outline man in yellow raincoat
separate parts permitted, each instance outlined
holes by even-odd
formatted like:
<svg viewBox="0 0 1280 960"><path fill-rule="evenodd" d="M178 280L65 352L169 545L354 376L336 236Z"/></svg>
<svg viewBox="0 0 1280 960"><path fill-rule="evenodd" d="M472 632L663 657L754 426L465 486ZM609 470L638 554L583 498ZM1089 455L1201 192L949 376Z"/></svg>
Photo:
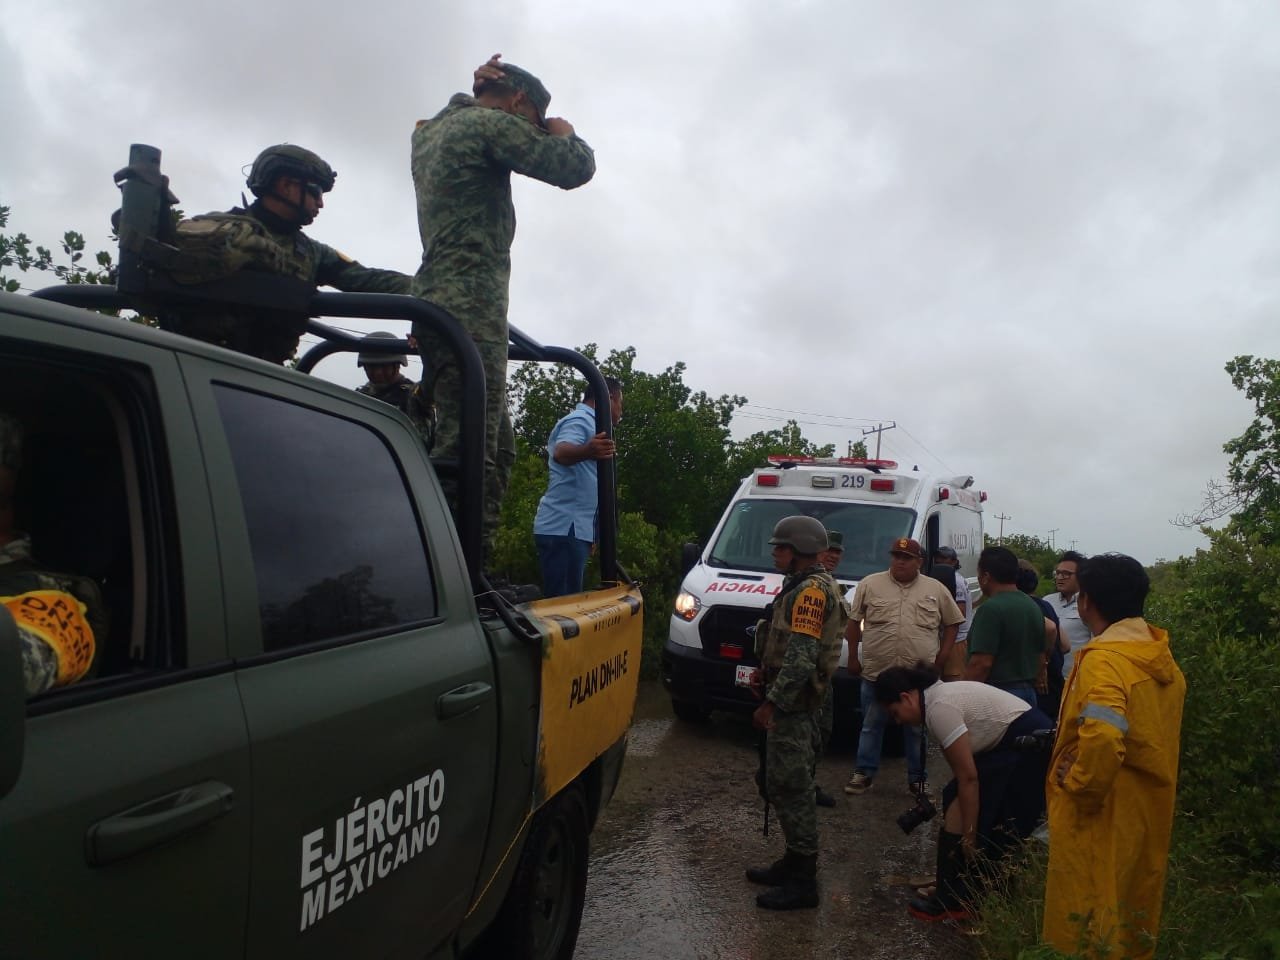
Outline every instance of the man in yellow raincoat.
<svg viewBox="0 0 1280 960"><path fill-rule="evenodd" d="M1042 939L1063 953L1095 956L1109 946L1111 957L1153 958L1160 917L1174 808L1185 681L1171 654L1166 631L1149 625L1141 616L1150 581L1141 565L1131 557L1108 553L1085 561L1080 567L1078 611L1095 638L1079 650L1064 692L1047 787L1050 850Z"/></svg>

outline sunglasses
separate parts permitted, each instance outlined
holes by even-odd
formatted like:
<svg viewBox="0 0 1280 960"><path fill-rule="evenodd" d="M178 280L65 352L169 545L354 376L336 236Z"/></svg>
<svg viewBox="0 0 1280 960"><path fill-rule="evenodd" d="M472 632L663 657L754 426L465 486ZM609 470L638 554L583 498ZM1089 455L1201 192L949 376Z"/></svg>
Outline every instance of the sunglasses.
<svg viewBox="0 0 1280 960"><path fill-rule="evenodd" d="M303 187L304 191L315 199L320 200L324 192L323 188L320 184L312 182L304 182Z"/></svg>

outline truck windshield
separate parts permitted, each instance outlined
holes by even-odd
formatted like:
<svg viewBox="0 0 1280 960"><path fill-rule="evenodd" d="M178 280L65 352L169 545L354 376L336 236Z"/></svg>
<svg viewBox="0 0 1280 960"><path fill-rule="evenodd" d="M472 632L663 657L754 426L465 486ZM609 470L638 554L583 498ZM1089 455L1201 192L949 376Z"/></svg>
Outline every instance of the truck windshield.
<svg viewBox="0 0 1280 960"><path fill-rule="evenodd" d="M841 580L854 580L888 568L888 551L891 541L911 534L916 514L912 509L860 503L844 503L828 501L773 500L753 497L735 502L709 555L708 563L715 567L764 572L774 572L769 538L776 523L788 515L803 514L815 517L828 529L843 532L845 551L835 574Z"/></svg>

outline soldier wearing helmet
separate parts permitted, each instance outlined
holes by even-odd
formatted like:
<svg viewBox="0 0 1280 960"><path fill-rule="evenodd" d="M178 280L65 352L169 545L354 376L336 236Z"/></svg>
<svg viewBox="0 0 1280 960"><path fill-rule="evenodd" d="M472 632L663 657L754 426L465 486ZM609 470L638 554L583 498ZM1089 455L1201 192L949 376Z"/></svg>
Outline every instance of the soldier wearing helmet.
<svg viewBox="0 0 1280 960"><path fill-rule="evenodd" d="M785 856L768 867L747 869L747 880L773 888L757 896L757 904L765 909L785 910L816 907L819 903L816 872L818 844L814 781L815 743L819 741L818 714L839 658L842 622L840 589L817 557L830 547L826 528L813 517L798 515L779 520L771 538L774 565L785 576L768 621L756 626L757 648L763 671L763 703L755 711L752 722L766 734L765 784L770 802L775 805L786 841Z"/></svg>
<svg viewBox="0 0 1280 960"><path fill-rule="evenodd" d="M357 388L357 392L396 407L408 416L418 428L430 448L434 430L434 418L430 403L424 395L421 386L402 374L400 368L409 364L402 353L377 349L376 344L394 346L402 343L394 334L384 331L377 331L362 337L362 343L366 344L357 358L357 366L363 368L368 379L365 384Z"/></svg>
<svg viewBox="0 0 1280 960"><path fill-rule="evenodd" d="M293 144L279 144L263 149L251 166L246 183L256 199L246 207L194 217L177 225L178 245L188 255L185 274L174 278L185 283L209 282L255 272L289 278L312 287L329 286L343 291L408 294L410 277L397 271L367 268L337 250L308 237L301 229L313 222L324 205L324 195L333 189L337 174L327 162L311 151ZM176 314L160 316L161 327L277 363L283 363L294 355L308 317L285 310L271 311L219 307L184 308Z"/></svg>
<svg viewBox="0 0 1280 960"><path fill-rule="evenodd" d="M387 352L375 351L367 345L357 357L357 366L363 368L368 379L365 384L357 388L357 392L389 404L407 412L409 401L417 385L400 372L400 368L408 364L403 355ZM384 341L393 344L399 340L392 333L378 330L363 337L362 342L369 344Z"/></svg>

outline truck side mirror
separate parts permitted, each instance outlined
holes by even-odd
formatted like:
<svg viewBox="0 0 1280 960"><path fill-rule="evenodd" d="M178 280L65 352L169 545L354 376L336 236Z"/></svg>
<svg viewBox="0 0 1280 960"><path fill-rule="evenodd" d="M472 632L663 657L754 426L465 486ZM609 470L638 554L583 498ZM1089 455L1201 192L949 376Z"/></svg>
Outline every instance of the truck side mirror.
<svg viewBox="0 0 1280 960"><path fill-rule="evenodd" d="M700 544L693 542L683 544L681 555L681 577L687 575L692 568L697 564L701 550Z"/></svg>
<svg viewBox="0 0 1280 960"><path fill-rule="evenodd" d="M22 656L17 627L13 618L7 608L0 606L0 797L6 796L18 781L23 761L25 732L26 698Z"/></svg>

